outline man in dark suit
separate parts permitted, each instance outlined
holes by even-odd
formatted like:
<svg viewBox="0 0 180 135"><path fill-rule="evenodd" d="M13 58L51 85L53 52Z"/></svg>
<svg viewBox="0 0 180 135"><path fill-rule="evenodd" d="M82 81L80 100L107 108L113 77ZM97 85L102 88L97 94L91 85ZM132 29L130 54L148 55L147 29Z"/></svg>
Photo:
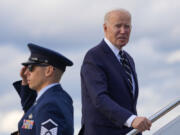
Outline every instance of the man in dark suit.
<svg viewBox="0 0 180 135"><path fill-rule="evenodd" d="M21 71L22 81L14 82L14 86L21 98L21 102L23 109L25 113L18 125L18 130L20 135L73 135L74 128L73 127L73 111L72 100L70 96L64 91L59 82L65 70L66 66L71 66L74 64L69 59L59 53L43 47L36 45L32 44L28 44L31 54L27 62L22 63L24 66Z"/></svg>
<svg viewBox="0 0 180 135"><path fill-rule="evenodd" d="M138 129L140 131L149 130L151 126L151 122L145 117L141 117L137 116L136 106L138 94L138 84L134 61L130 55L125 51L122 48L128 43L131 30L131 16L129 12L123 9L117 9L109 12L105 15L104 22L104 29L105 37L100 44L89 50L85 56L81 69L81 76L82 98L82 126L81 130L79 134L82 135L124 135L134 128Z"/></svg>

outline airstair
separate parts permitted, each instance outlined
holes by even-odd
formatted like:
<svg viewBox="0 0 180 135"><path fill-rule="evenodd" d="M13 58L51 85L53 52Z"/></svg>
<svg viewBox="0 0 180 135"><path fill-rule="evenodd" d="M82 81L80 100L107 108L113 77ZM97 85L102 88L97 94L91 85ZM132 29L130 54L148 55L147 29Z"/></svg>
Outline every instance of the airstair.
<svg viewBox="0 0 180 135"><path fill-rule="evenodd" d="M156 132L152 135L180 135L180 115L173 120L161 128ZM180 99L176 100L165 107L163 108L159 111L153 115L148 118L152 123L159 119L160 118L173 109L179 105L180 105ZM127 134L128 135L135 135L140 132L136 129L134 129Z"/></svg>
<svg viewBox="0 0 180 135"><path fill-rule="evenodd" d="M180 114L179 116L170 122L166 125L161 128L156 132L152 135L180 135Z"/></svg>

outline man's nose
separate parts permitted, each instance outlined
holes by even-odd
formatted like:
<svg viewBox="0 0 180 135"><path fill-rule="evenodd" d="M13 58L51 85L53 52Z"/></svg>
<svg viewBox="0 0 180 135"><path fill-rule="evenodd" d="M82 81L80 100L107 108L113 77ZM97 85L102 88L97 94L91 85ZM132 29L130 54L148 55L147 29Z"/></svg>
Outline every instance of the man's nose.
<svg viewBox="0 0 180 135"><path fill-rule="evenodd" d="M123 26L121 26L120 29L120 33L125 33L126 32L126 28Z"/></svg>

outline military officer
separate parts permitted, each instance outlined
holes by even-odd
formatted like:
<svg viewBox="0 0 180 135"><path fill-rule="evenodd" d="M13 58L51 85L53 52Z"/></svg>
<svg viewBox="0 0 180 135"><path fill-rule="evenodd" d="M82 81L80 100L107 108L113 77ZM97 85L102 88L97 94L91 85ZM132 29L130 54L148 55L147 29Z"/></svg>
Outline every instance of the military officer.
<svg viewBox="0 0 180 135"><path fill-rule="evenodd" d="M21 98L21 102L23 109L25 113L18 125L18 130L20 135L73 135L73 111L72 100L68 93L65 92L59 83L64 72L67 66L71 66L73 65L72 61L67 58L59 53L49 49L33 44L28 44L29 49L31 54L27 62L22 63L24 66L21 71L22 82L15 82L14 85L17 91Z"/></svg>

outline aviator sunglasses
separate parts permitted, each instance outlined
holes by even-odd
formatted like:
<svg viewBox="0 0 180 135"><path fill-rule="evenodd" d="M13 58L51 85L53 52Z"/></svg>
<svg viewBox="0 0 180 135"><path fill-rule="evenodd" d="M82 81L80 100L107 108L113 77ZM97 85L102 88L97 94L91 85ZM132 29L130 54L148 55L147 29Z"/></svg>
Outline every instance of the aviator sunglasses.
<svg viewBox="0 0 180 135"><path fill-rule="evenodd" d="M31 72L33 72L35 66L45 67L46 66L50 66L47 64L29 64L28 66L27 64L27 69Z"/></svg>

